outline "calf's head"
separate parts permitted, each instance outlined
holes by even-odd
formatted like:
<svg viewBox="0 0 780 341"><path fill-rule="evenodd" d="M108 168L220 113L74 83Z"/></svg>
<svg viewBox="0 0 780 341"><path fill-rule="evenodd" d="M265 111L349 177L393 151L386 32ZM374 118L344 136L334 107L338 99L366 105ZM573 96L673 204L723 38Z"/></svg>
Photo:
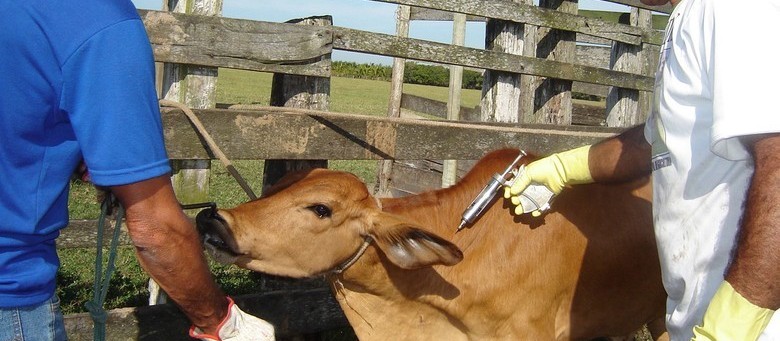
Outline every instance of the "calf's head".
<svg viewBox="0 0 780 341"><path fill-rule="evenodd" d="M428 231L419 224L382 211L379 203L356 176L349 173L323 169L316 169L288 175L260 199L243 204L232 209L206 210L199 212L196 221L205 245L215 259L224 263L233 263L251 270L288 277L309 277L333 270L358 253L364 241L368 240L384 254L390 262L403 269L412 269L436 264L453 265L462 260L462 253L455 245Z"/></svg>

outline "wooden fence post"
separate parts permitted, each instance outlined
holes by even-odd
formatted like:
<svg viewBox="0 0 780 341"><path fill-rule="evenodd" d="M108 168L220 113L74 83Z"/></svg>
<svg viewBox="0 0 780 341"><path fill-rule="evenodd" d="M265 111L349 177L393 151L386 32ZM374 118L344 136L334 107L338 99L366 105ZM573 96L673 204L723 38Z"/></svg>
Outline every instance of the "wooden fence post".
<svg viewBox="0 0 780 341"><path fill-rule="evenodd" d="M610 87L609 93L607 97L607 125L611 127L630 127L641 123L645 121L651 109L652 99L652 92L614 87ZM657 62L653 62L658 54L658 47L645 43L638 45L614 42L610 58L610 69L652 76ZM647 28L652 27L652 12L648 10L632 8L629 18L622 23Z"/></svg>
<svg viewBox="0 0 780 341"><path fill-rule="evenodd" d="M328 111L330 102L330 78L282 74L278 73L273 76L270 105L278 106ZM327 168L328 160L280 160L266 160L264 164L263 183L263 193L287 173L292 171L316 168ZM320 26L332 26L332 17L328 16L301 19L296 19L287 22L303 25ZM330 54L320 58L326 60L330 65ZM308 136L299 136L304 140Z"/></svg>
<svg viewBox="0 0 780 341"><path fill-rule="evenodd" d="M506 122L515 123L519 121L521 109L520 104L521 75L491 70L485 70L483 81L481 108L481 121L490 122ZM493 19L488 19L486 27L485 49L519 55L524 53L524 41L523 37L526 25L512 22ZM525 4L533 4L532 0L513 0L513 2Z"/></svg>
<svg viewBox="0 0 780 341"><path fill-rule="evenodd" d="M393 62L391 81L391 90L388 108L388 117L392 117L396 118L400 117L401 107L401 100L403 93L403 85L405 65L405 59L394 57ZM382 197L390 195L390 191L392 179L393 160L379 160L377 170L377 178L374 193L378 196ZM404 5L398 5L396 13L396 35L404 38L408 37L409 31L409 26L411 7Z"/></svg>
<svg viewBox="0 0 780 341"><path fill-rule="evenodd" d="M206 109L215 107L216 99L216 88L218 69L213 67L205 67L189 65L165 63L163 69L162 90L163 98L181 103L192 108ZM210 160L173 160L174 173L172 180L178 198L183 204L207 201L208 196ZM166 0L163 4L163 10L180 13L203 15L220 16L222 11L222 0Z"/></svg>
<svg viewBox="0 0 780 341"><path fill-rule="evenodd" d="M163 67L162 92L163 98L181 103L192 108L206 109L215 107L216 99L216 86L218 69L213 67L204 67L189 65L165 63ZM184 204L209 201L209 173L211 164L210 160L172 160L173 173L172 181L178 200ZM165 0L163 4L163 10L180 13L220 16L222 11L222 0ZM155 282L150 279L150 305L163 303L167 300Z"/></svg>
<svg viewBox="0 0 780 341"><path fill-rule="evenodd" d="M531 83L531 89L526 89L534 92L532 111L524 112L523 123L538 123L570 125L572 120L572 106L571 97L572 81L540 77L533 77ZM573 62L576 58L575 32L552 29L545 27L538 27L535 31L535 39L528 38L535 42L535 57L564 62ZM578 4L576 0L540 0L539 6L558 10L560 12L576 14L578 10Z"/></svg>
<svg viewBox="0 0 780 341"><path fill-rule="evenodd" d="M460 116L462 85L463 67L456 65L450 65L449 86L449 95L447 107L447 119L452 120L459 120ZM465 42L466 18L466 14L455 13L453 21L453 45L459 46L463 46ZM442 181L442 187L447 188L457 182L457 160L443 160Z"/></svg>

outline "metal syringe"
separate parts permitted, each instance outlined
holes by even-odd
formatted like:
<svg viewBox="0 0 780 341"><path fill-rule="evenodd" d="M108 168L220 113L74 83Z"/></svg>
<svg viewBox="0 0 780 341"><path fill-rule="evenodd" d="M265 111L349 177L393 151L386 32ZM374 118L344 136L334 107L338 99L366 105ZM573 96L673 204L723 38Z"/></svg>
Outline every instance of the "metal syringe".
<svg viewBox="0 0 780 341"><path fill-rule="evenodd" d="M498 193L501 186L507 182L506 176L511 173L515 167L526 154L522 149L517 157L506 169L502 174L494 174L492 179L483 189L462 214L462 219L457 231L461 230L467 226L473 224L476 219L481 215L484 210L493 200Z"/></svg>

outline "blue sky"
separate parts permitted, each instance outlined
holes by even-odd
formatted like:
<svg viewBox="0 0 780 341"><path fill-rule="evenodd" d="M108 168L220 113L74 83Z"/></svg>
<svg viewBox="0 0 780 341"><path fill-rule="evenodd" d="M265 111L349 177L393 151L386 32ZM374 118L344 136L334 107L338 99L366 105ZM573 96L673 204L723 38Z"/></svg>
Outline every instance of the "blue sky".
<svg viewBox="0 0 780 341"><path fill-rule="evenodd" d="M366 0L286 0L282 1L252 0L223 0L223 16L228 17L273 22L283 22L291 19L319 15L329 15L333 17L334 25L374 32L391 34L395 34L395 10L398 5ZM425 22L415 21L410 24L410 37L448 43L452 41L452 22ZM332 58L336 60L369 63L390 64L392 58L340 51L334 51ZM465 46L480 48L484 47L484 23L467 23ZM580 0L580 8L628 12L628 7L598 0ZM163 0L132 0L137 8L160 10Z"/></svg>

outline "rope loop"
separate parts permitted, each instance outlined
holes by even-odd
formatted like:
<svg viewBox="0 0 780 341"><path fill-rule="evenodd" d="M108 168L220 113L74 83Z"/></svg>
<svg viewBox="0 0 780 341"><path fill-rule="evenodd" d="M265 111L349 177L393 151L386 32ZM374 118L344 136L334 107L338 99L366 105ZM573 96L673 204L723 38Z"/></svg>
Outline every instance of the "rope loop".
<svg viewBox="0 0 780 341"><path fill-rule="evenodd" d="M197 132L204 140L214 154L226 168L228 172L237 182L251 200L257 199L257 197L250 186L233 165L216 143L200 120L188 106L171 100L162 99L158 101L161 106L172 107L181 110L194 126Z"/></svg>
<svg viewBox="0 0 780 341"><path fill-rule="evenodd" d="M85 303L86 308L89 312L93 322L97 324L97 323L105 325L107 320L107 311L103 308L102 304L94 301L93 299Z"/></svg>

